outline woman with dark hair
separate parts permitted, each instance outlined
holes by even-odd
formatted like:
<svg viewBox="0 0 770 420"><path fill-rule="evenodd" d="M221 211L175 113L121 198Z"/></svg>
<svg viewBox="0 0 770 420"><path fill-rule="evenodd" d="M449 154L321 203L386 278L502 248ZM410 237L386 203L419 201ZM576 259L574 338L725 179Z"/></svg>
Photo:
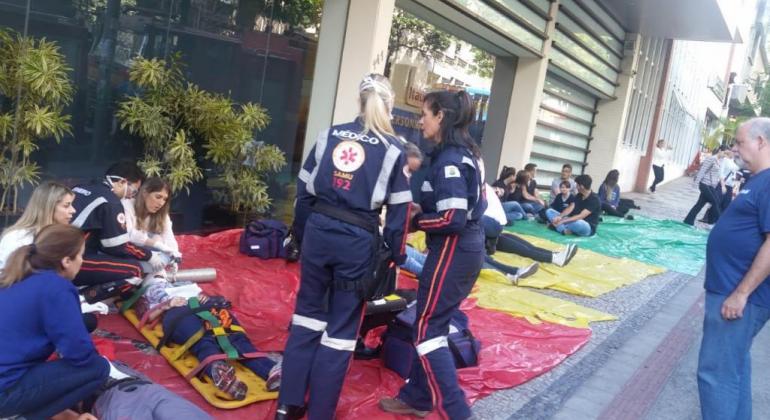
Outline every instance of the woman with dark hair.
<svg viewBox="0 0 770 420"><path fill-rule="evenodd" d="M420 279L417 297L417 314L413 335L416 351L408 382L400 391L397 397L380 400L380 407L386 412L424 416L436 408L444 418L463 419L470 417L470 408L458 383L452 356L447 344L450 319L470 292L480 272L485 256L483 230L479 222L486 208L483 163L478 146L467 132L474 114L472 100L465 91L455 92L440 91L427 94L423 103L421 121L423 137L436 144L424 185L421 203L422 213L415 216L412 226L427 233L428 254Z"/></svg>
<svg viewBox="0 0 770 420"><path fill-rule="evenodd" d="M633 216L627 214L630 209L637 208L633 200L621 199L620 194L620 189L618 184L619 180L619 171L614 169L609 171L604 181L599 188L598 195L601 202L603 212L608 215L619 217L625 217L633 221Z"/></svg>
<svg viewBox="0 0 770 420"><path fill-rule="evenodd" d="M530 171L524 170L520 170L516 175L515 181L516 187L515 191L511 195L511 199L519 204L525 215L528 214L536 215L543 208L543 204L540 199L529 192L532 176Z"/></svg>
<svg viewBox="0 0 770 420"><path fill-rule="evenodd" d="M60 224L52 224L40 230L32 244L20 247L10 255L0 277L0 316L3 320L0 330L3 339L0 343L0 417L19 416L25 418L48 418L63 413L94 394L108 379L111 364L96 352L82 319L77 290L71 282L80 269L84 250L84 236L76 227ZM47 361L55 351L60 359Z"/></svg>
<svg viewBox="0 0 770 420"><path fill-rule="evenodd" d="M516 168L504 166L497 181L493 185L496 194L499 198L502 204L507 220L506 225L510 226L517 220L524 218L526 214L520 203L515 198L520 197L522 189L516 182Z"/></svg>

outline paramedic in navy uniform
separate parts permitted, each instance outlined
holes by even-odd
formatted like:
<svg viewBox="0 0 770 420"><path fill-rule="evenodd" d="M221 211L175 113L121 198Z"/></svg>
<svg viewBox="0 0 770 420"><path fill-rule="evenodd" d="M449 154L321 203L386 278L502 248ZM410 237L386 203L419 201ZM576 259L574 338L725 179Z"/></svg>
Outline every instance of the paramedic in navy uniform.
<svg viewBox="0 0 770 420"><path fill-rule="evenodd" d="M310 420L334 418L339 396L356 342L364 308L363 300L356 289L367 274L371 277L374 240L379 224L379 215L383 206L388 206L383 234L384 240L391 250L394 263L401 265L405 260L405 238L409 223L409 211L412 199L404 150L390 123L394 94L388 79L381 75L373 74L365 76L359 87L360 115L354 122L335 126L320 133L299 174L298 192L293 229L301 244L301 279L283 362L283 376L276 419L299 419L305 411L305 396L309 394L307 405Z"/></svg>
<svg viewBox="0 0 770 420"><path fill-rule="evenodd" d="M463 392L459 387L454 363L447 341L450 318L470 292L480 272L485 256L483 230L478 222L486 208L483 165L478 147L467 131L473 117L473 106L470 98L464 90L456 93L441 91L427 94L423 104L421 123L424 137L438 145L432 155L432 163L421 189L421 213L414 217L414 227L427 233L428 256L420 277L417 298L417 316L414 329L414 342L417 350L408 381L396 397L380 400L380 406L385 411L424 417L434 408L442 418L466 419L472 416Z"/></svg>

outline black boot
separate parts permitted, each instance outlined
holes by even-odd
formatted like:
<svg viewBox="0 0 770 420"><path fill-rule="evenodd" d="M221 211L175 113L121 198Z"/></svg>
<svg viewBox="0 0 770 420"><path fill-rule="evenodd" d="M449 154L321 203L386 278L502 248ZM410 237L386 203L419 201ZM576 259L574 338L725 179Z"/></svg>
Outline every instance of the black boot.
<svg viewBox="0 0 770 420"><path fill-rule="evenodd" d="M487 255L493 255L496 251L496 244L497 246L498 237L487 237L485 240L485 247Z"/></svg>
<svg viewBox="0 0 770 420"><path fill-rule="evenodd" d="M286 252L286 260L289 262L295 262L299 260L300 256L300 245L295 234L291 230L284 241L284 245Z"/></svg>
<svg viewBox="0 0 770 420"><path fill-rule="evenodd" d="M279 404L279 405L276 411L275 420L299 420L304 416L306 409L304 406L296 406L284 404Z"/></svg>

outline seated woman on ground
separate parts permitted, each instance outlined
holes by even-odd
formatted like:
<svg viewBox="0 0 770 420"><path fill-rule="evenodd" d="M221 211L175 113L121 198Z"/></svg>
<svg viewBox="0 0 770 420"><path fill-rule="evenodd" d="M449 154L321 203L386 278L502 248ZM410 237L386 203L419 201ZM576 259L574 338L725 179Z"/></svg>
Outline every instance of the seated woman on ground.
<svg viewBox="0 0 770 420"><path fill-rule="evenodd" d="M51 224L69 225L76 210L72 205L75 196L70 189L59 183L49 181L41 184L35 188L23 213L16 223L6 229L0 240L0 271L4 267L8 257L12 252L21 247L32 243L35 235L44 227ZM94 331L97 325L97 317L92 313L85 313L91 311L101 309L93 306L84 306L84 312L83 318L88 331Z"/></svg>
<svg viewBox="0 0 770 420"><path fill-rule="evenodd" d="M633 216L627 214L631 208L638 208L632 200L621 199L620 194L620 189L618 184L619 178L619 171L614 169L609 171L604 181L599 188L598 195L601 202L602 209L605 214L618 217L625 217L630 220L633 220Z"/></svg>
<svg viewBox="0 0 770 420"><path fill-rule="evenodd" d="M529 171L522 170L517 173L515 182L517 186L516 192L512 195L512 199L518 202L527 214L533 215L537 215L540 210L545 207L545 202L541 199L528 191L528 188L531 184L531 175Z"/></svg>
<svg viewBox="0 0 770 420"><path fill-rule="evenodd" d="M35 188L25 210L16 223L5 229L0 240L0 270L4 267L8 256L14 251L20 247L31 244L35 235L45 226L56 223L66 225L70 223L75 210L72 204L74 195L70 189L56 182L44 182Z"/></svg>
<svg viewBox="0 0 770 420"><path fill-rule="evenodd" d="M180 261L182 256L173 232L171 219L169 215L170 207L170 186L166 181L158 177L151 177L144 182L135 198L121 200L126 218L126 229L129 235L129 241L137 245L146 247L161 251L168 262L167 266L176 267L176 262ZM151 275L166 275L165 270L155 272L148 266L143 265L143 269Z"/></svg>
<svg viewBox="0 0 770 420"><path fill-rule="evenodd" d="M34 243L20 247L10 255L0 277L0 316L3 320L0 331L3 338L0 349L0 417L19 416L23 418L78 418L77 414L69 409L88 399L105 384L109 377L122 380L125 376L117 372L113 377L111 364L97 353L82 320L77 290L71 282L81 267L84 248L84 235L77 228L62 224L51 224L41 229L35 236ZM58 360L48 361L55 351L59 356ZM94 417L82 414L81 419Z"/></svg>
<svg viewBox="0 0 770 420"><path fill-rule="evenodd" d="M497 181L493 182L494 193L502 203L506 218L506 225L511 226L517 220L524 218L526 213L519 202L515 201L515 197L521 195L520 192L515 194L519 187L516 182L516 168L504 166Z"/></svg>

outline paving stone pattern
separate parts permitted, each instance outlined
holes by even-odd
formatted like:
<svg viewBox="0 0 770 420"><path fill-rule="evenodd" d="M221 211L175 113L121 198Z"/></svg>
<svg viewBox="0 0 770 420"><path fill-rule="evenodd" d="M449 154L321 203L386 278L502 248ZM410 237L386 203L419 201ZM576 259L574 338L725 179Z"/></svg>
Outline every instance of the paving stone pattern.
<svg viewBox="0 0 770 420"><path fill-rule="evenodd" d="M478 419L602 419L622 418L677 419L699 418L695 370L702 318L702 306L698 306L702 295L703 272L696 276L667 272L596 298L582 298L554 291L544 293L617 315L618 321L592 324L593 336L587 345L554 369L516 388L499 391L476 403L472 409ZM692 178L682 177L658 187L657 193L625 193L622 197L634 199L641 208L635 213L659 219L683 220L699 195ZM755 400L755 418L769 418L763 407L758 408ZM770 394L770 386L755 386L755 394L759 393ZM760 342L770 338L770 333L763 333L757 338ZM755 384L769 382L754 376ZM698 228L709 229L707 225L697 224ZM760 394L760 400L769 398Z"/></svg>

